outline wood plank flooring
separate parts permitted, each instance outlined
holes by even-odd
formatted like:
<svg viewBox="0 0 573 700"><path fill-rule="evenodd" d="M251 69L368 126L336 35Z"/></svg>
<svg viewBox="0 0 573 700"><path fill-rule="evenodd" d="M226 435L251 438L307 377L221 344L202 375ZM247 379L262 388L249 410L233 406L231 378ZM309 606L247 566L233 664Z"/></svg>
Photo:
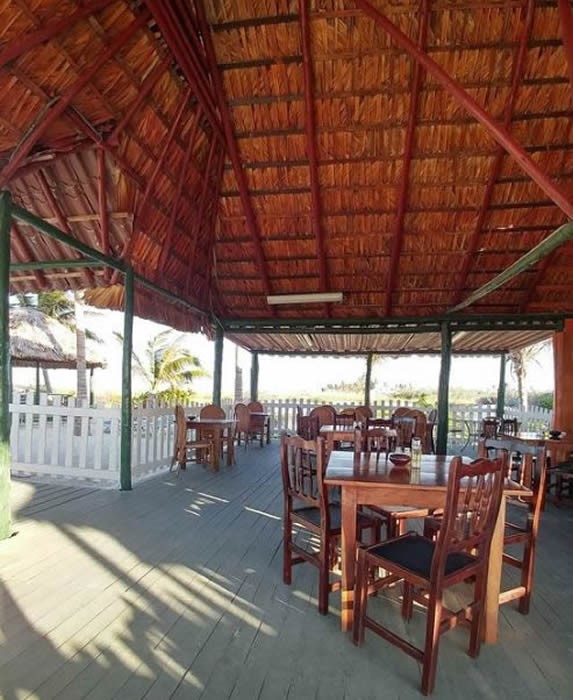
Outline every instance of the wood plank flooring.
<svg viewBox="0 0 573 700"><path fill-rule="evenodd" d="M196 698L244 700L294 698L354 699L419 697L419 664L368 632L364 647L358 650L338 628L339 595L331 594L331 614L322 618L316 611L317 571L306 564L295 568L292 587L282 584L281 512L283 508L277 444L265 447L238 448L238 465L213 474L194 464L181 474L154 478L127 492L74 487L62 482L13 481L14 537L0 543L0 697L9 700L81 700ZM573 698L573 509L548 507L542 519L535 593L531 613L522 617L511 605L502 607L499 644L484 647L478 661L466 656L467 632L458 628L442 639L435 698ZM420 612L407 627L398 615L396 591L373 601L373 609L419 644L425 620Z"/></svg>

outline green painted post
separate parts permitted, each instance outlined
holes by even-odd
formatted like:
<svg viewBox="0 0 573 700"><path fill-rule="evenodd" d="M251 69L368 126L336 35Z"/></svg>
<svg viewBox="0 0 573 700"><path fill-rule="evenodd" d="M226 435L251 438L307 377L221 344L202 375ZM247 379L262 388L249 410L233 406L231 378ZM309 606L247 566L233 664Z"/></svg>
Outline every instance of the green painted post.
<svg viewBox="0 0 573 700"><path fill-rule="evenodd" d="M0 367L0 540L9 537L11 528L10 505L10 469L11 465L10 442L10 415L9 411L11 379L10 373L9 301L10 265L11 197L9 192L0 192Z"/></svg>
<svg viewBox="0 0 573 700"><path fill-rule="evenodd" d="M131 458L132 436L132 405L131 374L133 335L134 289L133 280L134 282L133 270L128 266L125 272L124 283L125 287L124 308L123 350L122 363L122 390L121 423L120 472L120 490L132 490Z"/></svg>
<svg viewBox="0 0 573 700"><path fill-rule="evenodd" d="M40 366L39 361L36 361L35 370L35 392L34 403L39 406L40 400Z"/></svg>
<svg viewBox="0 0 573 700"><path fill-rule="evenodd" d="M370 394L371 376L372 368L373 354L369 352L367 356L366 367L365 385L364 392L364 406L370 406Z"/></svg>
<svg viewBox="0 0 573 700"><path fill-rule="evenodd" d="M497 397L496 416L499 418L503 418L505 407L505 399L506 365L506 354L502 353L500 356L500 373Z"/></svg>
<svg viewBox="0 0 573 700"><path fill-rule="evenodd" d="M213 404L220 406L221 402L222 372L224 331L221 326L217 324L215 332L214 364L213 387Z"/></svg>
<svg viewBox="0 0 573 700"><path fill-rule="evenodd" d="M451 357L451 331L447 323L443 323L441 330L441 363L438 392L438 419L436 449L437 454L445 455L447 452L447 448L449 420L449 388Z"/></svg>
<svg viewBox="0 0 573 700"><path fill-rule="evenodd" d="M258 389L259 367L259 353L255 351L252 352L251 371L251 378L250 397L251 401L258 401Z"/></svg>

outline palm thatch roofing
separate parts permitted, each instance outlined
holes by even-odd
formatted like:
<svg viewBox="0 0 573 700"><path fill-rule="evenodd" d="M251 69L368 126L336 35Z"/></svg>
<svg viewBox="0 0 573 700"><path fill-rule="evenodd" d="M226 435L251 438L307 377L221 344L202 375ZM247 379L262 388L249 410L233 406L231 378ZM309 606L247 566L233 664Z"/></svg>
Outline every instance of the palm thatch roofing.
<svg viewBox="0 0 573 700"><path fill-rule="evenodd" d="M12 365L16 367L30 367L38 365L43 368L50 369L75 369L77 365L76 342L75 332L66 325L37 309L25 307L19 308L10 308L10 348ZM105 362L91 343L86 341L86 368L92 368L105 367Z"/></svg>
<svg viewBox="0 0 573 700"><path fill-rule="evenodd" d="M187 330L209 330L213 316L224 321L442 317L573 217L573 24L569 2L558 0L171 0L5 0L0 7L0 187L11 191L14 201L86 244L133 265L136 272L197 307L194 313L150 293L137 293L139 314ZM519 315L529 313L573 314L573 243L569 240L498 288L467 306L463 314ZM57 270L22 270L12 273L12 290L93 288L92 302L114 308L119 304L121 277L102 268L63 267ZM463 107L464 102L372 17L373 7L442 69L519 147L511 154ZM76 259L78 254L20 222L12 227L12 262ZM343 291L343 304L270 307L266 295L326 291ZM305 333L276 336L234 333L234 338L252 349L310 349ZM344 341L334 334L312 342L326 350L392 348L396 338L383 341L377 334ZM472 337L465 342L488 349L492 339ZM525 342L523 335L495 346ZM421 349L433 343L418 338Z"/></svg>

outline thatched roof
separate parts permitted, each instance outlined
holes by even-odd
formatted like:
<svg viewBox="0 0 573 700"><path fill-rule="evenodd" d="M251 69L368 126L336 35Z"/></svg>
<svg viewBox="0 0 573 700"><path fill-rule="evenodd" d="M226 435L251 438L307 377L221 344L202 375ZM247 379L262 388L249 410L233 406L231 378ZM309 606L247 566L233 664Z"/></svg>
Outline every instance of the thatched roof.
<svg viewBox="0 0 573 700"><path fill-rule="evenodd" d="M41 367L49 369L76 369L76 335L70 328L57 320L34 308L23 307L10 309L10 348L12 365L16 367L31 367L39 363ZM88 340L86 346L87 359L86 364L87 368L105 367L105 361Z"/></svg>
<svg viewBox="0 0 573 700"><path fill-rule="evenodd" d="M172 0L90 0L5 0L0 27L0 91L0 187L7 186L17 203L48 219L82 241L133 264L137 272L200 308L223 319L426 317L444 314L543 240L572 216L573 205L560 203L524 171L523 160L509 155L445 88L364 11L363 0ZM569 79L557 0L370 0L372 4L437 63L507 132L564 196L573 201L572 84ZM463 310L468 314L573 313L573 242L565 242L553 253ZM13 273L13 291L48 288L104 288L122 280L99 269ZM20 223L13 231L12 254L15 261L73 258L77 255ZM343 304L270 308L266 295L324 291L344 291ZM139 301L140 314L164 321L168 302L149 293ZM206 318L181 309L169 312L179 329L201 330Z"/></svg>

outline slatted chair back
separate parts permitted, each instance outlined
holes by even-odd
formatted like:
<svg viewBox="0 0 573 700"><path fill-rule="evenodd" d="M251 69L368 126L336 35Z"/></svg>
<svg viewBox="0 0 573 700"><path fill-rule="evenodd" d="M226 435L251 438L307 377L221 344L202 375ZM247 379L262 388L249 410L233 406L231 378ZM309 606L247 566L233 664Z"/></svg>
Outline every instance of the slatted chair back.
<svg viewBox="0 0 573 700"><path fill-rule="evenodd" d="M249 409L247 405L243 403L236 403L234 410L235 418L237 422L236 425L236 432L241 433L247 433L250 428L250 413Z"/></svg>
<svg viewBox="0 0 573 700"><path fill-rule="evenodd" d="M318 416L308 416L298 415L297 418L297 430L296 428L297 435L306 440L315 440L319 436L320 426Z"/></svg>
<svg viewBox="0 0 573 700"><path fill-rule="evenodd" d="M403 406L402 406L395 409L392 414L392 419L398 418L399 417L408 415L410 411L410 408Z"/></svg>
<svg viewBox="0 0 573 700"><path fill-rule="evenodd" d="M519 432L519 428L520 424L516 418L505 418L501 420L499 431L501 435L515 435Z"/></svg>
<svg viewBox="0 0 573 700"><path fill-rule="evenodd" d="M284 434L281 441L281 465L284 494L291 508L293 500L306 506L320 508L325 520L324 525L328 530L328 520L327 495L323 480L324 473L326 466L324 439L319 437L315 440L306 440L298 436L291 436Z"/></svg>
<svg viewBox="0 0 573 700"><path fill-rule="evenodd" d="M402 448L411 447L412 438L415 434L416 424L416 418L408 415L393 416L393 425L397 432L396 443L397 446Z"/></svg>
<svg viewBox="0 0 573 700"><path fill-rule="evenodd" d="M427 415L427 422L430 423L436 423L437 421L437 408L432 408Z"/></svg>
<svg viewBox="0 0 573 700"><path fill-rule="evenodd" d="M309 415L313 417L316 416L319 420L319 426L321 427L325 425L335 425L336 411L334 407L330 405L322 405L312 409Z"/></svg>
<svg viewBox="0 0 573 700"><path fill-rule="evenodd" d="M484 457L501 457L504 461L508 477L511 477L510 466L512 462L512 456L519 454L520 458L517 476L517 482L534 492L533 498L519 499L532 503L539 514L542 504L542 499L545 488L547 475L545 447L532 445L508 437L482 438L478 441L478 455Z"/></svg>
<svg viewBox="0 0 573 700"><path fill-rule="evenodd" d="M477 563L487 563L494 528L501 501L505 472L505 462L504 458L490 459L479 458L468 464L464 464L461 457L454 457L450 465L446 503L440 531L432 563L431 580L440 579L445 573L448 557L457 552L462 553L473 552Z"/></svg>
<svg viewBox="0 0 573 700"><path fill-rule="evenodd" d="M427 430L427 418L426 414L422 411L417 409L412 409L406 415L415 419L414 435L421 438L424 452L427 453L431 450L425 449L425 438Z"/></svg>
<svg viewBox="0 0 573 700"><path fill-rule="evenodd" d="M258 401L252 401L247 404L248 409L252 412L260 412L260 413L264 412L264 408L262 403Z"/></svg>
<svg viewBox="0 0 573 700"><path fill-rule="evenodd" d="M206 419L210 418L215 419L226 419L225 411L219 406L212 404L209 405L205 406L200 410L200 418L204 418Z"/></svg>
<svg viewBox="0 0 573 700"><path fill-rule="evenodd" d="M350 428L354 426L355 422L355 416L354 411L351 413L341 413L335 414L335 421L334 425L339 428Z"/></svg>
<svg viewBox="0 0 573 700"><path fill-rule="evenodd" d="M494 438L497 436L499 428L499 420L495 417L487 417L482 419L481 425L480 436L488 438Z"/></svg>
<svg viewBox="0 0 573 700"><path fill-rule="evenodd" d="M368 419L373 418L373 414L372 409L367 406L359 406L355 408L355 412L356 420L361 423L365 424Z"/></svg>

